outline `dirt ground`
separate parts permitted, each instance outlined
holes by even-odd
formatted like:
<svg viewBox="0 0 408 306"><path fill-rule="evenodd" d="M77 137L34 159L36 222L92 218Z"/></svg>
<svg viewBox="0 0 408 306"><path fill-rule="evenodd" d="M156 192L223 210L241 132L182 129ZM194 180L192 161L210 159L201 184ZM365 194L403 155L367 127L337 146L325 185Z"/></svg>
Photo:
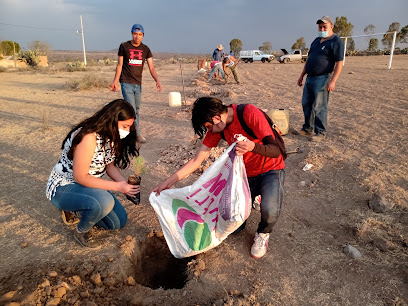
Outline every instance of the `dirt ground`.
<svg viewBox="0 0 408 306"><path fill-rule="evenodd" d="M155 64L164 90L159 94L149 73L145 70L140 124L148 142L142 146L141 155L146 159L148 171L142 178L141 205L136 206L117 193L128 213L128 222L123 230L110 232L95 230L95 234L105 243L98 251L81 248L73 239L73 228L63 224L59 212L45 197L45 187L50 171L59 158L61 142L72 125L89 116L106 103L122 95L118 92L109 92L107 88L77 92L67 90L65 83L73 78L79 78L88 72L65 72L55 67L37 71L9 71L0 73L0 147L0 304L21 305L333 305L407 305L408 299L408 136L408 56L400 55L393 58L393 69L387 70L389 56L358 57L348 58L329 102L329 130L327 140L318 143L292 133L284 137L288 150L302 149L303 153L290 155L286 161L286 172L284 209L271 237L269 253L259 261L250 257L249 250L260 216L258 211L253 210L245 230L228 238L216 248L193 259L175 260L167 249L158 220L148 200L151 190L187 159L193 133L188 110L168 107L168 92L183 90L179 64ZM195 64L183 64L186 100L193 101L199 96L209 95L221 98L226 103L251 103L263 109L285 108L290 110L290 125L292 130L298 130L302 124L301 89L296 84L303 64L280 64L276 62L270 63L239 64L238 68L242 83L223 85L220 79L205 83L206 73L198 72ZM114 66L95 66L89 68L111 82L114 75ZM363 254L359 259L351 259L342 250L347 243L353 246ZM376 193L383 199L382 212L369 207L368 202ZM194 174L176 185L185 186L195 180L199 174ZM173 158L163 159L171 148L177 148ZM302 170L306 163L314 165L308 172Z"/></svg>

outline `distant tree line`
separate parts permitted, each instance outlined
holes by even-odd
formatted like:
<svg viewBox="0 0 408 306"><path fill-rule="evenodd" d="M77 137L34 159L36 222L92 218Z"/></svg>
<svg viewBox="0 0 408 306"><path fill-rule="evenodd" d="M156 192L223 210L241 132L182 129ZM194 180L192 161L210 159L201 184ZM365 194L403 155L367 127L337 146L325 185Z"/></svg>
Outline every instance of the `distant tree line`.
<svg viewBox="0 0 408 306"><path fill-rule="evenodd" d="M333 30L339 37L344 37L352 36L354 25L350 23L344 15L339 17L336 17ZM397 32L396 43L408 43L408 25L400 29L400 23L394 22L389 25L387 32ZM242 40L235 38L230 41L230 50L235 53L237 56L242 49ZM304 37L299 37L290 49L300 49L303 51L308 51ZM367 51L378 51L379 40L376 38L368 38ZM389 49L392 48L393 34L385 34L381 40L383 46ZM272 43L269 41L265 41L258 49L267 53L272 53ZM355 42L353 38L347 38L347 50L351 52L355 51ZM370 35L375 33L375 27L372 23L363 28L366 35Z"/></svg>

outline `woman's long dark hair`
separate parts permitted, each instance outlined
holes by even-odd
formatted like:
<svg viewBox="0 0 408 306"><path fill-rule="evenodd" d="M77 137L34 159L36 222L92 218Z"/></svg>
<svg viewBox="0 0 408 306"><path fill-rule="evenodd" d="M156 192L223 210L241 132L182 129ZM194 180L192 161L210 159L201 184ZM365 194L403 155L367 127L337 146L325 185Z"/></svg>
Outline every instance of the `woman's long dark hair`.
<svg viewBox="0 0 408 306"><path fill-rule="evenodd" d="M122 99L118 99L109 103L97 112L91 117L84 120L72 128L62 143L61 149L63 149L66 141L70 138L72 133L80 128L81 129L74 138L70 149L68 153L68 158L72 160L75 147L81 142L84 136L90 133L96 133L103 137L103 145L108 141L113 142L113 147L112 149L116 156L115 165L124 170L130 163L130 157L138 156L139 152L137 142L136 143L137 137L135 126L134 124L131 125L129 134L125 139L120 139L118 127L118 121L124 121L135 117L135 112L131 104Z"/></svg>

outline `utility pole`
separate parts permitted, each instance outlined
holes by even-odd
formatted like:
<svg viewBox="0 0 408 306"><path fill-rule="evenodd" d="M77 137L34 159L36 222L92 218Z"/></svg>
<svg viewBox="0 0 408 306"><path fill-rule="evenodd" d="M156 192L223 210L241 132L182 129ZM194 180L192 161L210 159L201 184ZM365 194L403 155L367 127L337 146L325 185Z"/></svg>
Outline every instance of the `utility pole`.
<svg viewBox="0 0 408 306"><path fill-rule="evenodd" d="M84 64L87 65L86 56L85 46L84 37L83 25L82 20L82 15L80 15L81 27L82 40L83 44L83 48L84 60Z"/></svg>
<svg viewBox="0 0 408 306"><path fill-rule="evenodd" d="M13 40L13 56L14 66L16 69L16 54L15 47L15 43Z"/></svg>

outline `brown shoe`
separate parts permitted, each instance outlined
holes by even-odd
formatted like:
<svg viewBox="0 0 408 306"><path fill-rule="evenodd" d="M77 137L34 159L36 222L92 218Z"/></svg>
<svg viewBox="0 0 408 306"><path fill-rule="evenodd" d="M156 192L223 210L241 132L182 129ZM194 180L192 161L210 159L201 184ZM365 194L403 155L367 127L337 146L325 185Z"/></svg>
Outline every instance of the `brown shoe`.
<svg viewBox="0 0 408 306"><path fill-rule="evenodd" d="M89 248L97 248L101 246L100 243L99 243L93 239L90 233L90 232L83 233L79 233L76 229L74 232L74 237L75 239L81 246Z"/></svg>
<svg viewBox="0 0 408 306"><path fill-rule="evenodd" d="M320 134L316 134L312 136L311 141L316 142L320 142L324 140L325 140L326 137L325 134L318 133Z"/></svg>
<svg viewBox="0 0 408 306"><path fill-rule="evenodd" d="M79 221L79 219L71 212L62 210L61 212L61 216L64 223L64 224L69 225L73 225L78 223Z"/></svg>
<svg viewBox="0 0 408 306"><path fill-rule="evenodd" d="M137 140L138 142L142 143L146 143L147 140L146 139L143 135L138 135Z"/></svg>
<svg viewBox="0 0 408 306"><path fill-rule="evenodd" d="M307 132L304 130L300 130L298 133L299 135L304 136L309 136L313 134L311 132Z"/></svg>

